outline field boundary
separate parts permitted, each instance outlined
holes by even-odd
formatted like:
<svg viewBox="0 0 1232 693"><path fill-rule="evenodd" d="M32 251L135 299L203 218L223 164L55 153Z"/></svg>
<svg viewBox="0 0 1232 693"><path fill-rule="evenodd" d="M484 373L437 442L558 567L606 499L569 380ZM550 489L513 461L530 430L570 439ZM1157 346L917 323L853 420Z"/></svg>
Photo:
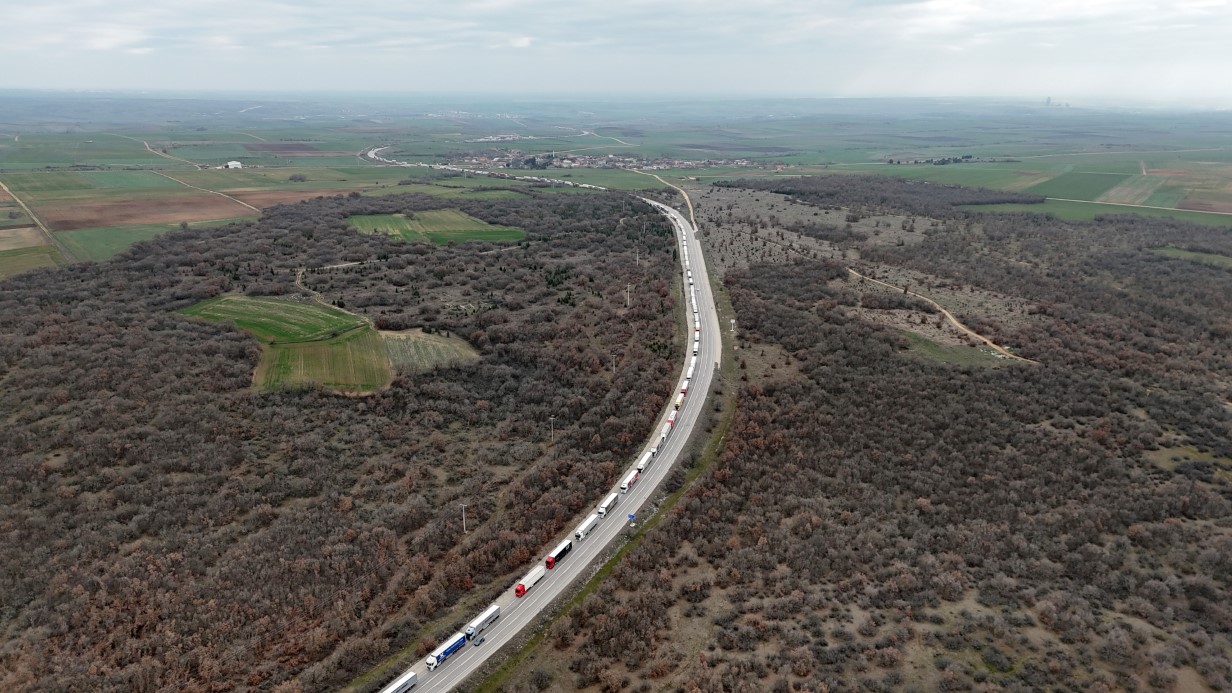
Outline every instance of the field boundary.
<svg viewBox="0 0 1232 693"><path fill-rule="evenodd" d="M261 209L240 200L236 198L221 192L195 186L161 172L152 170L151 172L176 182L189 188L221 196L259 213L262 213Z"/></svg>

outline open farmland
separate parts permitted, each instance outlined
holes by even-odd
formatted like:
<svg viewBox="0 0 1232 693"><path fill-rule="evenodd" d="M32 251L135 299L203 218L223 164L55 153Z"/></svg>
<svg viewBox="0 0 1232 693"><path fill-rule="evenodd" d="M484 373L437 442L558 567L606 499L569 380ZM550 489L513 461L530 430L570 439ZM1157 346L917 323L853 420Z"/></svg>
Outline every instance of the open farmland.
<svg viewBox="0 0 1232 693"><path fill-rule="evenodd" d="M1082 172L1070 172L1031 187L1025 191L1050 197L1067 199L1094 200L1128 179L1128 175L1104 173Z"/></svg>
<svg viewBox="0 0 1232 693"><path fill-rule="evenodd" d="M381 335L368 326L335 338L319 341L275 344L266 348L254 376L254 384L264 389L315 384L348 392L371 391L388 385L391 377L389 361Z"/></svg>
<svg viewBox="0 0 1232 693"><path fill-rule="evenodd" d="M313 303L290 301L282 299L228 295L205 301L182 311L188 315L216 322L229 323L252 334L264 343L304 342L331 338L366 325L360 317Z"/></svg>
<svg viewBox="0 0 1232 693"><path fill-rule="evenodd" d="M49 246L34 246L9 250L0 250L0 278L12 276L26 271L43 267L52 267L62 263L60 254L56 249Z"/></svg>
<svg viewBox="0 0 1232 693"><path fill-rule="evenodd" d="M492 225L455 209L417 211L410 216L398 214L392 215L361 215L350 217L349 221L359 230L366 233L383 233L399 237L411 242L425 240L439 244L477 240L495 242L521 239L525 234L521 229Z"/></svg>
<svg viewBox="0 0 1232 693"><path fill-rule="evenodd" d="M30 226L10 228L0 228L0 251L46 245L46 238L37 228Z"/></svg>
<svg viewBox="0 0 1232 693"><path fill-rule="evenodd" d="M459 338L426 333L419 328L403 332L381 332L392 365L400 372L411 373L423 372L439 366L455 365L478 359L480 355L469 343Z"/></svg>

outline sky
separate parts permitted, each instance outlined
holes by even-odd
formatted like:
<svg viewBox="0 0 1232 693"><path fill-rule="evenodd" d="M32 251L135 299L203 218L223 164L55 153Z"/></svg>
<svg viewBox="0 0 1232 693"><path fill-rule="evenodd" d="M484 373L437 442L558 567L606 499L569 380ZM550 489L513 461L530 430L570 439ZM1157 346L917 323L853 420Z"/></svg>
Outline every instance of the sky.
<svg viewBox="0 0 1232 693"><path fill-rule="evenodd" d="M758 97L973 96L1045 98L1064 101L1137 100L1194 105L1232 106L1232 0L673 0L330 0L0 0L5 35L0 44L0 88L267 91L325 91L604 96Z"/></svg>

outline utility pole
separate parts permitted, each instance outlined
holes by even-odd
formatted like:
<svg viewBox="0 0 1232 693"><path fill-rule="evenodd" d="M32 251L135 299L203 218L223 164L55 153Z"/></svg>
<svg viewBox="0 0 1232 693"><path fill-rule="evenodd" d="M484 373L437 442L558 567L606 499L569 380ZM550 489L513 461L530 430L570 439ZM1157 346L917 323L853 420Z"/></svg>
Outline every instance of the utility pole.
<svg viewBox="0 0 1232 693"><path fill-rule="evenodd" d="M730 320L731 326L731 334L734 334L735 330L735 320L734 318Z"/></svg>
<svg viewBox="0 0 1232 693"><path fill-rule="evenodd" d="M626 289L626 309L629 309L631 305L630 293L631 289L631 284L627 284Z"/></svg>
<svg viewBox="0 0 1232 693"><path fill-rule="evenodd" d="M550 425L550 440L554 442L554 419L557 417L554 415L550 415L549 419Z"/></svg>
<svg viewBox="0 0 1232 693"><path fill-rule="evenodd" d="M467 531L466 526L466 508L469 506L466 504L461 504L462 511L463 527L464 533L468 532Z"/></svg>

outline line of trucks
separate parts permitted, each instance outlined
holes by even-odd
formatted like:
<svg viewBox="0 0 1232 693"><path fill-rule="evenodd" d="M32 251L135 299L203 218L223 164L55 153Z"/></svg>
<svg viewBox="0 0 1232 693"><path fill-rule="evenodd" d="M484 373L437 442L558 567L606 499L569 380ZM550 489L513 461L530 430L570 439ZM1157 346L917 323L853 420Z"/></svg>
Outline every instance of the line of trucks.
<svg viewBox="0 0 1232 693"><path fill-rule="evenodd" d="M697 365L701 333L697 307L697 296L689 264L687 243L681 239L682 255L687 274L694 317L693 352L684 382L655 444L641 455L635 465L623 476L618 492L611 492L586 519L575 528L572 539L565 539L546 555L542 564L536 565L517 582L514 588L515 597L522 598L572 551L574 541L583 541L597 526L599 521L612 514L620 499L634 487L651 462L664 447L675 426L679 412L683 405ZM429 671L433 671L469 642L477 646L483 642L482 632L499 619L501 613L499 604L493 603L468 624L464 630L453 634L427 656L425 663ZM416 673L409 670L382 689L381 693L406 693L418 683Z"/></svg>

